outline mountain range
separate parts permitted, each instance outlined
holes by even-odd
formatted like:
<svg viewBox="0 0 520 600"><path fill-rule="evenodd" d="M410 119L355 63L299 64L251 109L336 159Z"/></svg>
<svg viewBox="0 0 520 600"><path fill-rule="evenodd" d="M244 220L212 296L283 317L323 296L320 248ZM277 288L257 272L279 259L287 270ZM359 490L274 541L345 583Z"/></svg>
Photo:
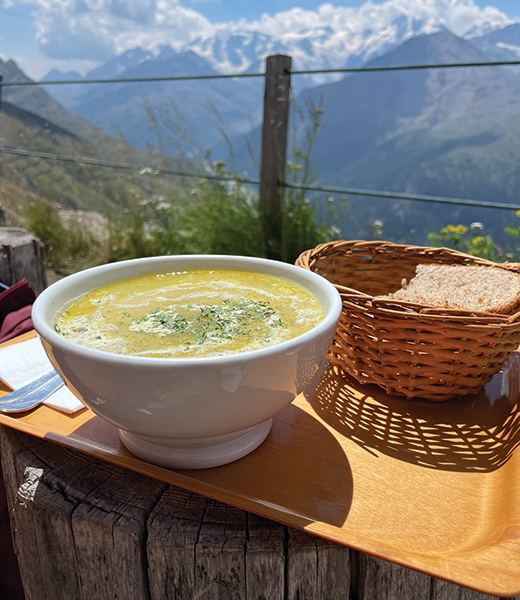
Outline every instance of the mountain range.
<svg viewBox="0 0 520 600"><path fill-rule="evenodd" d="M517 193L520 176L518 164L520 66L411 70L377 73L293 75L294 103L303 114L311 105L323 107L322 126L313 141L312 168L325 186L360 188L520 204ZM277 39L259 32L222 31L210 39L194 41L179 51L165 45L153 51L135 47L87 74L50 72L44 81L209 75L220 73L260 73L267 53L284 53L293 56L293 70L450 63L478 63L491 60L518 60L520 56L520 25L502 20L475 23L462 37L449 32L442 21L401 13L384 23L376 19L373 29L356 30L352 27L339 39L340 25L321 27ZM135 146L197 158L210 148L215 158L222 158L238 171L258 176L263 83L260 77L146 83L115 82L3 88L3 100L44 117L77 135L94 142L107 133L122 137ZM341 227L343 237L364 237L375 218L384 222L384 233L395 240L424 244L426 233L451 222L484 221L487 232L499 238L514 216L513 212L382 199L365 200L350 194ZM291 149L306 147L306 124L299 121L295 109L291 115ZM0 62L0 72L6 81L26 78L13 61ZM318 217L324 217L323 194L315 196Z"/></svg>
<svg viewBox="0 0 520 600"><path fill-rule="evenodd" d="M294 102L301 108L293 113L291 148L305 149L309 127L297 117L309 107L322 107L321 127L312 143L312 171L318 175L318 187L376 190L520 205L518 192L520 181L519 151L520 119L520 65L511 67L483 67L411 70L371 73L354 73L339 81L314 87L299 94ZM384 234L405 243L424 243L427 234L448 224L482 222L487 232L503 245L512 242L504 233L504 228L517 221L513 211L378 198L370 198L348 194L349 206L340 224L342 235L350 239L371 234L367 229L375 220L384 222ZM445 30L410 38L398 47L366 63L367 68L419 64L481 63L492 60L519 60L512 50L520 45L520 25L514 25L485 36L479 36L476 41L462 39ZM239 136L231 140L235 156L240 158L235 166L238 171L258 173L259 162L250 162L248 148L256 149L254 155L258 158L262 131L258 126L244 138ZM326 194L314 195L320 219L325 217ZM226 147L221 145L215 155L225 154Z"/></svg>
<svg viewBox="0 0 520 600"><path fill-rule="evenodd" d="M78 73L51 71L41 81L85 80L193 75L238 74L264 73L265 57L271 54L285 54L292 57L292 71L323 70L359 67L376 57L384 55L411 38L444 30L449 22L447 0L435 0L419 7L407 2L388 2L379 9L366 5L348 18L326 20L322 13L313 26L292 23L285 32L269 35L238 24L231 29L220 28L211 37L197 39L174 50L172 46L161 45L153 49L134 48L114 57L82 77ZM64 84L47 87L54 96L78 115L111 133L122 135L133 144L143 147L151 143L157 146L157 123L162 123L164 135L160 143L171 153L190 145L192 154L199 155L223 138L245 133L261 123L262 115L263 79L250 77L223 81L211 80L96 85ZM494 51L503 60L518 56L520 52L520 39L515 25L510 26L506 18L494 14L466 26L467 31L464 37L484 46L483 50L489 57ZM302 74L292 76L293 91L296 96L305 89L343 78L342 73ZM190 140L178 139L188 132Z"/></svg>
<svg viewBox="0 0 520 600"><path fill-rule="evenodd" d="M304 93L301 97L323 105L323 128L317 136L314 149L315 167L323 180L334 186L398 192L453 198L519 204L520 165L518 159L520 124L520 68L474 67L355 74L339 82L319 87ZM358 197L355 222L343 222L343 233L354 236L361 223L369 223L376 219L383 220L386 229L400 240L415 243L424 239L428 232L450 223L483 222L496 239L503 241L503 229L515 219L514 212L441 205L391 200L364 201ZM368 63L369 66L407 65L413 63L436 64L461 62L480 63L490 59L475 45L444 31L410 39L394 50Z"/></svg>

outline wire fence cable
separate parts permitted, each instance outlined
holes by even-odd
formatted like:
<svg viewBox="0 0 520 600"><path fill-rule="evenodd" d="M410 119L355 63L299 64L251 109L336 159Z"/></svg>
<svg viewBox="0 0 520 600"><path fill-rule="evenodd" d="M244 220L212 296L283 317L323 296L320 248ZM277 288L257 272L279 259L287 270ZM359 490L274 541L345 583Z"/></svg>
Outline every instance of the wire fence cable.
<svg viewBox="0 0 520 600"><path fill-rule="evenodd" d="M289 189L355 196L427 202L490 208L505 210L520 210L520 205L516 204L487 202L469 199L451 198L445 197L353 188L336 188L326 185L304 186L283 182L279 186ZM204 172L194 173L148 167L138 167L131 165L81 157L74 157L9 148L0 148L0 153L81 164L135 171L141 174L167 175L190 178L200 178L219 181L238 181L244 184L259 185L260 181L241 177L236 175L213 175ZM0 91L2 87L79 84L128 83L171 81L202 80L231 79L265 77L265 73L254 72L246 73L191 75L160 77L148 77L35 81L31 80L21 81L3 81L0 77ZM291 75L337 74L431 69L520 66L520 60L513 61L488 61L464 63L444 63L407 65L373 66L346 68L295 70L290 71Z"/></svg>
<svg viewBox="0 0 520 600"><path fill-rule="evenodd" d="M244 72L242 73L221 73L197 75L187 75L155 77L110 78L100 79L79 79L36 81L30 79L22 81L0 81L0 87L31 86L39 86L85 84L130 83L164 82L177 81L230 79L266 77L264 72ZM345 68L291 70L290 75L308 75L375 72L391 71L456 68L493 67L516 66L520 65L520 60L507 61L489 61L458 63L441 63L402 65L372 66Z"/></svg>
<svg viewBox="0 0 520 600"><path fill-rule="evenodd" d="M142 175L165 175L189 178L198 178L217 181L235 182L248 185L260 185L260 181L242 177L238 175L221 175L217 176L202 172L198 173L156 168L148 166L137 166L82 157L76 157L8 148L0 148L0 153L12 155L60 161L72 163L134 171ZM284 181L280 186L289 189L311 192L317 192L338 195L368 197L437 203L499 209L500 210L520 210L520 204L498 203L466 199L404 193L354 188L337 188L325 185L315 185L311 186L294 184Z"/></svg>

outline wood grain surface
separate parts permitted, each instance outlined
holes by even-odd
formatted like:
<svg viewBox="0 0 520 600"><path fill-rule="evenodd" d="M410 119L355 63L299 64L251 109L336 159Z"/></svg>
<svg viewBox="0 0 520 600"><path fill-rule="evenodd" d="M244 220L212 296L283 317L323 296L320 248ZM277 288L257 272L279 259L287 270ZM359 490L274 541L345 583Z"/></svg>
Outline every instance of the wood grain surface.
<svg viewBox="0 0 520 600"><path fill-rule="evenodd" d="M315 384L275 418L272 431L263 445L250 455L230 465L199 471L173 471L140 461L121 445L117 429L86 409L71 417L44 406L17 417L0 416L0 424L86 454L85 460L101 471L115 465L167 487L173 486L275 522L312 535L315 555L322 556L321 565L337 559L321 549L320 542L335 542L357 552L356 575L350 584L370 596L370 585L359 583L359 574L371 568L371 556L385 559L397 564L423 573L429 582L432 576L489 594L506 597L520 594L520 471L518 445L520 440L518 390L520 356L516 353L506 366L479 395L439 404L422 401L412 402L388 396L371 386L361 387L332 365L325 366ZM320 571L293 563L307 581L307 588L320 588ZM290 562L287 552L292 538L285 536L282 556L286 567ZM240 536L234 536L229 551L240 555ZM88 485L89 468L85 467L78 485ZM237 562L236 571L248 582L243 563ZM291 588L284 577L284 599ZM258 558L257 571L261 571L263 558ZM69 475L76 480L77 468ZM239 525L229 523L230 532ZM69 484L66 476L60 486ZM339 588L346 586L343 576ZM274 532L270 544L277 541ZM334 584L327 574L328 585Z"/></svg>
<svg viewBox="0 0 520 600"><path fill-rule="evenodd" d="M0 451L8 492L16 547L27 600L112 600L116 598L138 600L185 600L194 598L212 600L485 600L493 597L449 583L283 525L197 494L4 426L0 426Z"/></svg>

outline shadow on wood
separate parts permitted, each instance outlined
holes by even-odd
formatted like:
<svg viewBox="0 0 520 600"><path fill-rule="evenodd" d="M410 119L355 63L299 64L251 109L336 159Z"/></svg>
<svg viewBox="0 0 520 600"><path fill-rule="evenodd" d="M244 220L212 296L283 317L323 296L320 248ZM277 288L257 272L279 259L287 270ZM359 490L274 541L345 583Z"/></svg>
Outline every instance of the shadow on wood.
<svg viewBox="0 0 520 600"><path fill-rule="evenodd" d="M14 538L27 600L55 600L127 598L133 600L211 599L236 600L372 600L382 598L390 600L483 600L488 597L307 534L221 503L5 427L0 427L0 449L14 532Z"/></svg>

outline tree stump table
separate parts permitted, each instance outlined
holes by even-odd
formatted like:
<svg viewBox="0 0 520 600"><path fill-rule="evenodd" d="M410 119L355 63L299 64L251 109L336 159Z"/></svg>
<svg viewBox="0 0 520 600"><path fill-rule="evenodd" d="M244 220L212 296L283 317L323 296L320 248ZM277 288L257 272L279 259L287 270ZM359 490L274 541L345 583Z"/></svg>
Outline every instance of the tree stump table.
<svg viewBox="0 0 520 600"><path fill-rule="evenodd" d="M42 242L32 234L24 229L12 227L0 227L0 282L8 287L26 278L37 296L47 285L47 279L44 262L44 248Z"/></svg>
<svg viewBox="0 0 520 600"><path fill-rule="evenodd" d="M9 503L14 543L27 600L110 600L118 598L125 600L221 599L226 600L380 600L482 600L493 597L466 589L325 540L140 474L3 426L0 430L0 453Z"/></svg>

